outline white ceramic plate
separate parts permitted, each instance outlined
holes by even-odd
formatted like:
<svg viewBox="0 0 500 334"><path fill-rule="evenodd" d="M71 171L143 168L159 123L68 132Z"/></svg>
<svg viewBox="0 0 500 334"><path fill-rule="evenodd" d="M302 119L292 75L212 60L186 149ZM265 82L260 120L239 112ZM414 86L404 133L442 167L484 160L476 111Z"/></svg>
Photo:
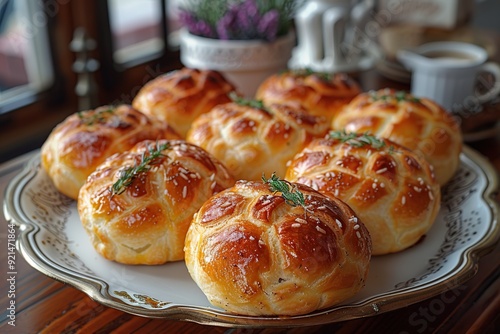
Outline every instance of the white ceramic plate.
<svg viewBox="0 0 500 334"><path fill-rule="evenodd" d="M40 166L40 158L37 154L11 182L6 191L4 210L7 219L16 223L20 228L18 243L19 251L34 268L55 279L72 285L104 305L141 316L190 321L206 324L234 327L250 326L255 327L309 326L369 316L399 308L432 297L457 286L474 275L477 270L477 260L494 245L499 236L498 207L491 198L498 185L496 173L489 163L478 154L466 147L461 156L461 166L453 179L443 190L442 208L432 229L423 240L413 247L400 253L373 258L366 287L356 296L344 304L303 316L285 317L253 317L233 315L210 305L205 296L191 279L183 262L172 263L160 266L129 266L107 261L95 252L82 227L76 209L76 203L58 192Z"/></svg>

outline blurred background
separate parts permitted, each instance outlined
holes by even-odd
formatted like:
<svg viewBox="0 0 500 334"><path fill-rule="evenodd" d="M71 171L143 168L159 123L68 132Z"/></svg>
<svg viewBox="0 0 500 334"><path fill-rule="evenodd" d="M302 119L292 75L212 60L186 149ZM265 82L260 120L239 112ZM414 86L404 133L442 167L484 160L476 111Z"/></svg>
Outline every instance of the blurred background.
<svg viewBox="0 0 500 334"><path fill-rule="evenodd" d="M158 75L181 67L177 32L180 27L177 7L183 0L119 0L93 1L75 0L0 0L0 162L40 147L53 127L72 113L106 104L129 103L144 84ZM376 24L378 30L369 36L377 47L376 58L369 69L397 82L408 83L411 75L396 62L394 55L399 48L415 46L433 40L461 40L482 45L493 55L500 45L488 36L500 33L500 0L360 0L351 3L365 2L371 6L370 18L365 24ZM395 3L405 9L392 17L383 16Z"/></svg>

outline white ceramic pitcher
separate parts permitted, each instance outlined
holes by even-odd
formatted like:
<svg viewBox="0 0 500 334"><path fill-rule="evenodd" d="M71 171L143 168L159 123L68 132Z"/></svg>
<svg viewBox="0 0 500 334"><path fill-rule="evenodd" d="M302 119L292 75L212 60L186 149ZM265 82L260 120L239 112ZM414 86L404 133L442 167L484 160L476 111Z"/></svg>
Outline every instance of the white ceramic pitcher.
<svg viewBox="0 0 500 334"><path fill-rule="evenodd" d="M373 1L364 0L360 2L352 0L310 0L300 9L295 17L297 40L298 44L294 51L289 67L294 68L301 68L308 67L318 71L330 71L356 69L360 63L361 53L358 46L353 45L356 41L356 35L362 32L362 25L373 6Z"/></svg>

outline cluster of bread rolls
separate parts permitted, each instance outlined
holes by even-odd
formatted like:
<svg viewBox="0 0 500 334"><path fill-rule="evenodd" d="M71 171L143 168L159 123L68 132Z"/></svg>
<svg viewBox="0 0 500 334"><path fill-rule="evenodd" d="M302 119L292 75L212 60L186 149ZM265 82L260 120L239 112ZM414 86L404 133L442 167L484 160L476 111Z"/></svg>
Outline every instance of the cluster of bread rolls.
<svg viewBox="0 0 500 334"><path fill-rule="evenodd" d="M59 190L75 199L82 222L95 249L107 259L128 264L163 264L170 261L184 260L190 274L211 303L233 313L249 315L298 315L329 307L353 296L365 285L371 256L401 251L413 245L428 232L436 217L440 204L440 187L450 179L458 166L461 147L461 137L458 125L443 109L431 101L392 90L363 93L357 83L345 74L326 75L309 71L288 71L271 76L258 89L254 100L241 97L230 82L215 71L184 68L155 78L141 89L130 106L105 107L72 115L55 129L42 148L42 165Z"/></svg>

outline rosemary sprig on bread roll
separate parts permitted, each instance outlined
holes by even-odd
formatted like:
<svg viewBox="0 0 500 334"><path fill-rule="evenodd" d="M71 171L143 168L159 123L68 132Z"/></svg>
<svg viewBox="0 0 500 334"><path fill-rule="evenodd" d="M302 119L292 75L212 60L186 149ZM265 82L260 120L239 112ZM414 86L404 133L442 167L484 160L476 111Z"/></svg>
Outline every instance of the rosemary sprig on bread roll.
<svg viewBox="0 0 500 334"><path fill-rule="evenodd" d="M118 180L112 185L111 190L112 195L123 193L127 187L131 185L134 179L141 173L148 171L159 157L164 157L162 151L166 150L170 147L169 143L164 143L160 146L157 142L156 147L151 146L148 150L148 154L146 156L146 152L142 152L141 160L137 165L137 162L134 166L130 166L125 169L120 171L120 176Z"/></svg>

